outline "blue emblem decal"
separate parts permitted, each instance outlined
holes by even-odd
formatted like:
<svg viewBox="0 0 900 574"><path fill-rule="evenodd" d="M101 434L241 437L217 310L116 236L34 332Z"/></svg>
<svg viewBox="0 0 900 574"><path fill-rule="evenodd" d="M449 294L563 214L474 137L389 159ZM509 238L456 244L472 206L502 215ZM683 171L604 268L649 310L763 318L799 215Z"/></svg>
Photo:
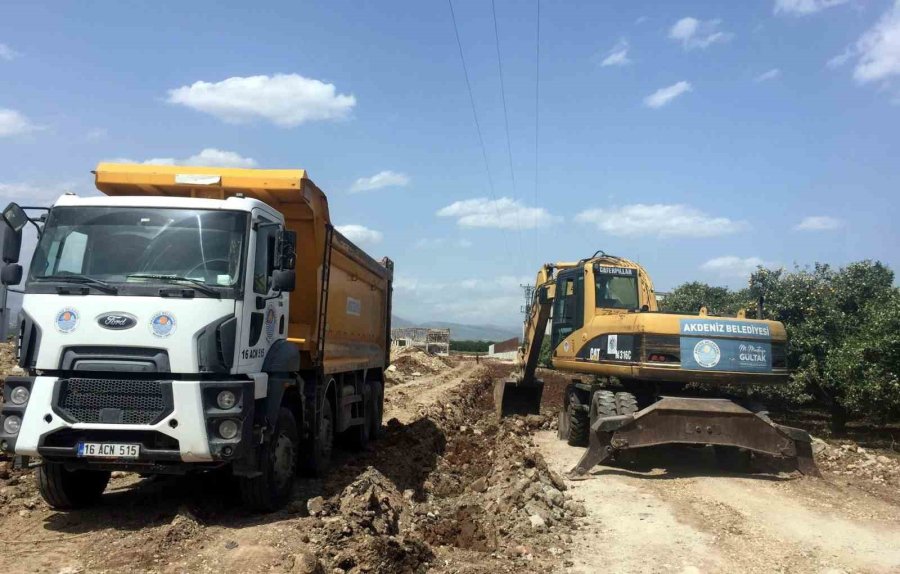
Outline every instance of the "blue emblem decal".
<svg viewBox="0 0 900 574"><path fill-rule="evenodd" d="M693 350L693 356L698 365L705 368L710 368L714 367L719 363L721 356L721 352L719 346L713 341L705 339L696 343Z"/></svg>
<svg viewBox="0 0 900 574"><path fill-rule="evenodd" d="M176 329L176 321L174 316L168 312L158 312L151 318L150 325L151 332L158 337L167 337L174 333Z"/></svg>
<svg viewBox="0 0 900 574"><path fill-rule="evenodd" d="M75 330L79 322L78 312L74 308L67 307L58 312L56 316L55 322L57 330L63 333L69 333Z"/></svg>

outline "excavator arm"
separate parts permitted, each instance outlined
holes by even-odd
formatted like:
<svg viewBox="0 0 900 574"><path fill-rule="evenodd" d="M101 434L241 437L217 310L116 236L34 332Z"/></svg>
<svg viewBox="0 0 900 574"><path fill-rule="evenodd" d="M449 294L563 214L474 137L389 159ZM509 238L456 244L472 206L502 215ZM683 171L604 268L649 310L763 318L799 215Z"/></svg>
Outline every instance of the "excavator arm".
<svg viewBox="0 0 900 574"><path fill-rule="evenodd" d="M547 326L555 294L555 286L553 279L554 264L544 264L537 276L533 296L524 325L523 344L520 348L517 359L516 369L509 379L495 382L494 396L497 413L500 417L518 414L535 414L539 413L543 384L535 375Z"/></svg>

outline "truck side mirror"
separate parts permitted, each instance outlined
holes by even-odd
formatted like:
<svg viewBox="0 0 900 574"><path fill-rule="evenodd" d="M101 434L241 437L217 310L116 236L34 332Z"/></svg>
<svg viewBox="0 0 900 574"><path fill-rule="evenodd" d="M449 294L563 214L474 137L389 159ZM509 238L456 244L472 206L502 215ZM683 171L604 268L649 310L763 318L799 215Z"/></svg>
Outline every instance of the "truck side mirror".
<svg viewBox="0 0 900 574"><path fill-rule="evenodd" d="M25 227L29 220L28 216L22 208L17 204L13 202L6 207L3 212L3 218L9 227L11 227L14 231L19 232Z"/></svg>
<svg viewBox="0 0 900 574"><path fill-rule="evenodd" d="M17 285L21 282L23 274L23 267L18 264L7 264L0 271L0 284L6 286Z"/></svg>
<svg viewBox="0 0 900 574"><path fill-rule="evenodd" d="M21 250L22 234L21 229L17 231L7 223L0 223L0 254L4 263L18 263Z"/></svg>
<svg viewBox="0 0 900 574"><path fill-rule="evenodd" d="M296 244L297 236L296 232L287 230L282 230L280 234L279 267L284 270L291 270L295 269L296 261Z"/></svg>
<svg viewBox="0 0 900 574"><path fill-rule="evenodd" d="M291 292L295 290L296 272L292 269L284 269L282 270L275 270L273 273L273 290L280 292Z"/></svg>

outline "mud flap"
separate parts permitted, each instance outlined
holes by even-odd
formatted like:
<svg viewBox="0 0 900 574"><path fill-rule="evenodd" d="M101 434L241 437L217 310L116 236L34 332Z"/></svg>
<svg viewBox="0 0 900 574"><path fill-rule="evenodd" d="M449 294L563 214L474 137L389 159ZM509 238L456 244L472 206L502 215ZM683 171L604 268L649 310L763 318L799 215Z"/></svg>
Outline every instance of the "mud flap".
<svg viewBox="0 0 900 574"><path fill-rule="evenodd" d="M752 412L727 399L708 399L673 397L663 397L656 403L632 415L613 416L599 418L591 424L589 448L570 474L572 478L583 477L594 466L602 462L618 451L668 444L714 445L740 448L764 455L795 461L797 470L808 476L820 476L812 456L811 439L803 430L776 424L764 414Z"/></svg>
<svg viewBox="0 0 900 574"><path fill-rule="evenodd" d="M544 382L535 378L527 383L514 379L504 381L496 381L494 388L494 397L495 411L498 418L515 415L539 414Z"/></svg>

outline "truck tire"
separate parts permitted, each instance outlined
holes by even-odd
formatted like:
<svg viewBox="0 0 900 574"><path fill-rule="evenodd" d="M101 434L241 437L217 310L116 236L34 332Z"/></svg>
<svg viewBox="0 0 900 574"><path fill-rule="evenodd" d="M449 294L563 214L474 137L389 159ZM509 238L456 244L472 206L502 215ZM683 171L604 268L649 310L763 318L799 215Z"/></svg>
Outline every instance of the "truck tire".
<svg viewBox="0 0 900 574"><path fill-rule="evenodd" d="M304 473L310 476L317 477L323 476L329 470L335 440L334 425L334 416L330 400L326 396L318 420L318 433L314 440L308 444L308 453L303 464Z"/></svg>
<svg viewBox="0 0 900 574"><path fill-rule="evenodd" d="M598 417L613 416L618 415L616 397L613 392L606 390L598 390L593 393L590 414L590 420L592 424Z"/></svg>
<svg viewBox="0 0 900 574"><path fill-rule="evenodd" d="M615 401L616 411L618 415L627 415L639 411L636 397L632 393L624 392L615 393Z"/></svg>
<svg viewBox="0 0 900 574"><path fill-rule="evenodd" d="M243 501L246 506L259 511L270 512L279 508L288 502L292 493L299 452L299 437L295 419L291 411L283 407L279 411L278 418L270 440L263 444L260 456L260 475L252 477L238 477Z"/></svg>
<svg viewBox="0 0 900 574"><path fill-rule="evenodd" d="M577 392L572 392L569 396L568 406L569 428L569 433L567 439L567 443L571 446L587 446L589 441L590 422L588 413L584 408L581 400Z"/></svg>
<svg viewBox="0 0 900 574"><path fill-rule="evenodd" d="M383 388L381 381L374 381L372 384L372 396L371 407L372 411L370 431L370 439L375 440L380 437L383 420L384 403Z"/></svg>
<svg viewBox="0 0 900 574"><path fill-rule="evenodd" d="M80 470L70 471L66 469L63 464L51 462L45 462L35 470L39 491L43 499L52 507L59 510L82 508L91 505L99 500L109 481L111 473L107 471Z"/></svg>

